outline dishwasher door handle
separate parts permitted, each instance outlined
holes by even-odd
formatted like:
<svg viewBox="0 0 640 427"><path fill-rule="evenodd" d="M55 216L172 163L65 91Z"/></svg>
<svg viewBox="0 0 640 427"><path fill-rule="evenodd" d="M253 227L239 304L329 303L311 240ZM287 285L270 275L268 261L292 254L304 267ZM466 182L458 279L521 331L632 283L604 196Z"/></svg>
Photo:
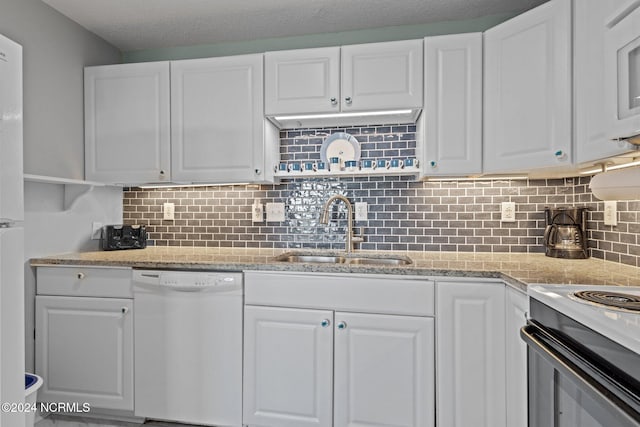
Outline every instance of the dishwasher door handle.
<svg viewBox="0 0 640 427"><path fill-rule="evenodd" d="M220 286L184 285L170 285L159 284L157 287L173 291L180 292L195 292L210 291L215 290L217 291Z"/></svg>

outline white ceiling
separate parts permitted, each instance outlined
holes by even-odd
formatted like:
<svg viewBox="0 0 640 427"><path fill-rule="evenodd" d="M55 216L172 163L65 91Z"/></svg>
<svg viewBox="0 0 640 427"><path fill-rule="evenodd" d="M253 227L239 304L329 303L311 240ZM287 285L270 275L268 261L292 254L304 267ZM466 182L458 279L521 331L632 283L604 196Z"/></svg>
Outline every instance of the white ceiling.
<svg viewBox="0 0 640 427"><path fill-rule="evenodd" d="M546 0L42 0L86 28L100 36L123 51L214 43L343 31L454 20L463 20L507 12L521 12L544 2Z"/></svg>

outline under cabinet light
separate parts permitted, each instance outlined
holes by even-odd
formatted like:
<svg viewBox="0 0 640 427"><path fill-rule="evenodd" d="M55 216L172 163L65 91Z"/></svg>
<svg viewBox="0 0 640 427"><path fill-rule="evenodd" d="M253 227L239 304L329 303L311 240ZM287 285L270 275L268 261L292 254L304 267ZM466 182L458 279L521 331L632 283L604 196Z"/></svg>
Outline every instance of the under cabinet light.
<svg viewBox="0 0 640 427"><path fill-rule="evenodd" d="M581 171L580 174L589 175L603 172L631 167L638 166L640 165L640 161L636 161L634 158L634 161L628 163L613 165L609 166L605 164L600 164L597 168Z"/></svg>
<svg viewBox="0 0 640 427"><path fill-rule="evenodd" d="M189 184L169 183L164 184L154 184L134 185L130 186L143 189L152 189L161 188L165 189L174 188L200 187L228 186L242 186L250 184L248 183L207 183Z"/></svg>
<svg viewBox="0 0 640 427"><path fill-rule="evenodd" d="M611 166L606 168L608 170L613 170L626 168L640 165L640 161L634 161L629 163Z"/></svg>
<svg viewBox="0 0 640 427"><path fill-rule="evenodd" d="M519 176L495 176L463 177L447 177L427 178L426 181L436 182L449 181L483 181L506 180L527 180L529 176Z"/></svg>
<svg viewBox="0 0 640 427"><path fill-rule="evenodd" d="M591 169L585 170L580 171L580 174L583 175L590 175L598 173L604 172L605 168L605 166L604 165L600 165L599 167Z"/></svg>
<svg viewBox="0 0 640 427"><path fill-rule="evenodd" d="M275 116L274 119L279 121L284 120L294 120L317 119L331 118L354 117L382 116L387 115L400 115L411 114L413 110L409 109L405 110L377 111L365 112L337 113L317 114L297 115L279 116Z"/></svg>
<svg viewBox="0 0 640 427"><path fill-rule="evenodd" d="M488 175L486 176L461 176L439 177L434 178L428 177L425 181L439 182L442 181L520 181L525 180L530 178L525 175Z"/></svg>

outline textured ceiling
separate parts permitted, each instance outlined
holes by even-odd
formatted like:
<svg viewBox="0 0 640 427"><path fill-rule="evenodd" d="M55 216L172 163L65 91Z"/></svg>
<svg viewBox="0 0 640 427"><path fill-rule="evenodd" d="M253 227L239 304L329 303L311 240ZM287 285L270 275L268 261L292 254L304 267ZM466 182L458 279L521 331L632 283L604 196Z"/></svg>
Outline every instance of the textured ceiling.
<svg viewBox="0 0 640 427"><path fill-rule="evenodd" d="M509 12L521 12L544 2L546 0L42 0L52 7L124 51L203 44L354 30L362 29L468 19Z"/></svg>

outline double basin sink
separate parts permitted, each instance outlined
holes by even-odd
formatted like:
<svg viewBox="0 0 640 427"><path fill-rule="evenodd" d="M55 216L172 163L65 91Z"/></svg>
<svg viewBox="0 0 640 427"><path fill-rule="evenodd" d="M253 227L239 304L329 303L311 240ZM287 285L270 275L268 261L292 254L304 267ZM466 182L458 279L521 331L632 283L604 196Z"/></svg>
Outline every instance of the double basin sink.
<svg viewBox="0 0 640 427"><path fill-rule="evenodd" d="M355 253L349 254L315 254L292 252L288 252L275 257L276 261L291 263L311 263L334 264L364 265L381 266L405 266L414 263L410 258L403 256L389 256L371 255Z"/></svg>

